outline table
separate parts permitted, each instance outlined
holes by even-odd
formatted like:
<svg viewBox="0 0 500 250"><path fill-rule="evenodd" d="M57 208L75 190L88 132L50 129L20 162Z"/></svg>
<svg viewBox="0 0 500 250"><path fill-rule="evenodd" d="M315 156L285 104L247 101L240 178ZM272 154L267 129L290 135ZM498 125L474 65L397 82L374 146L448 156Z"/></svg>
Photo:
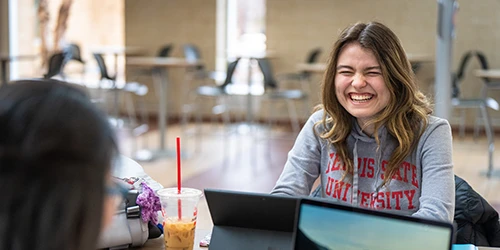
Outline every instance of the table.
<svg viewBox="0 0 500 250"><path fill-rule="evenodd" d="M164 244L164 239L163 235L156 239L154 239L148 240L143 247L139 248L141 250L156 250L165 249ZM199 243L205 236L211 232L211 230L200 229L196 229L195 235L195 239L194 250L206 250L209 248L207 247L201 247L200 248Z"/></svg>
<svg viewBox="0 0 500 250"><path fill-rule="evenodd" d="M156 239L154 239L148 240L143 247L137 249L144 250L160 250L165 249L164 244L164 240L163 235ZM208 250L208 248L206 247L201 247L200 248L199 243L205 236L211 232L211 230L199 229L197 229L195 235L195 244L193 250ZM492 247L478 247L478 250L500 250L500 248Z"/></svg>
<svg viewBox="0 0 500 250"><path fill-rule="evenodd" d="M136 56L145 53L145 49L141 47L135 46L117 46L112 45L108 46L103 46L95 47L91 50L93 53L104 54L102 55L109 54L113 55L114 59L114 67L113 65L115 75L118 76L118 58L120 55L129 56Z"/></svg>
<svg viewBox="0 0 500 250"><path fill-rule="evenodd" d="M8 82L7 75L7 63L12 61L27 60L32 60L37 58L39 56L37 55L18 55L14 56L10 55L0 55L0 67L1 71L0 71L2 76L1 80L1 84L2 86Z"/></svg>
<svg viewBox="0 0 500 250"><path fill-rule="evenodd" d="M483 79L484 86L481 91L481 97L485 99L487 98L488 89L500 89L500 69L489 69L487 70L475 70L474 73L475 76ZM490 124L485 124L490 127L485 129L489 144L490 144L489 149L489 157L488 170L484 174L489 177L494 176L500 176L500 172L493 169L493 161L494 139L494 131ZM486 77L489 81L485 81Z"/></svg>
<svg viewBox="0 0 500 250"><path fill-rule="evenodd" d="M153 80L158 87L159 85L159 115L158 119L160 134L160 148L157 152L153 152L150 156L145 154L144 158L138 160L150 160L156 157L164 157L175 156L175 151L167 151L165 144L165 138L167 126L166 124L167 108L167 101L166 101L168 86L168 78L164 71L168 68L187 68L202 65L201 61L186 60L185 58L165 57L128 57L126 61L126 65L130 66L162 69L163 73L161 75L153 73Z"/></svg>

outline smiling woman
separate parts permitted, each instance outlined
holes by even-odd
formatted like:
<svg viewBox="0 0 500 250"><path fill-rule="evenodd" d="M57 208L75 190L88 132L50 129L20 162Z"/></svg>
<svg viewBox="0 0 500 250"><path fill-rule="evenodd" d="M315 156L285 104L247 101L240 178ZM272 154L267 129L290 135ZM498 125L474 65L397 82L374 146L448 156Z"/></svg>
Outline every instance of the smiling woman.
<svg viewBox="0 0 500 250"><path fill-rule="evenodd" d="M291 195L308 195L315 180L319 177L321 181L321 196L357 206L443 221L452 221L454 210L454 177L452 167L452 149L451 130L447 121L430 115L432 110L427 99L418 89L411 66L397 36L387 27L380 23L372 22L355 24L346 28L335 43L331 52L327 69L322 84L322 103L306 123L289 154L285 167L272 193Z"/></svg>
<svg viewBox="0 0 500 250"><path fill-rule="evenodd" d="M374 54L371 50L363 48L359 43L351 43L346 46L339 55L335 82L336 96L341 105L352 115L357 118L359 124L365 132L371 135L374 133L374 126L368 126L368 121L388 105L390 97L389 91L385 84L378 61Z"/></svg>

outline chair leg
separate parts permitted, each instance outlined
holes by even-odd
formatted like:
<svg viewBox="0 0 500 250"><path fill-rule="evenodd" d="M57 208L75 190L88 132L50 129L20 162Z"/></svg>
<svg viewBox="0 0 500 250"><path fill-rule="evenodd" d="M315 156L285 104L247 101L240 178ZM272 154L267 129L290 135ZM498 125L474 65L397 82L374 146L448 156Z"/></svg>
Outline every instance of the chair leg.
<svg viewBox="0 0 500 250"><path fill-rule="evenodd" d="M474 140L477 140L479 138L480 132L480 126L481 116L485 116L480 113L478 114L477 114L475 119L474 122ZM483 124L483 126L486 126L486 124Z"/></svg>
<svg viewBox="0 0 500 250"><path fill-rule="evenodd" d="M465 109L461 109L460 121L459 126L459 136L460 138L464 138L465 136L465 127L466 117L465 119L466 114Z"/></svg>
<svg viewBox="0 0 500 250"><path fill-rule="evenodd" d="M275 111L275 106L273 102L272 101L274 100L270 100L268 103L269 106L268 111L269 109L268 116L268 139L270 139L274 128L275 128L276 123L275 116L276 112Z"/></svg>
<svg viewBox="0 0 500 250"><path fill-rule="evenodd" d="M290 120L294 134L298 134L300 127L299 125L297 112L294 100L287 100L287 104L290 118Z"/></svg>
<svg viewBox="0 0 500 250"><path fill-rule="evenodd" d="M487 177L491 177L493 168L493 162L494 142L494 133L492 129L491 120L488 113L486 105L482 105L480 109L481 109L482 116L484 120L485 132L488 139L488 146L489 144L488 151L488 167L487 174L486 172Z"/></svg>
<svg viewBox="0 0 500 250"><path fill-rule="evenodd" d="M222 129L223 127L223 149L224 153L223 154L225 159L229 158L228 153L226 149L231 149L231 139L229 135L230 134L229 127L231 121L230 118L230 114L228 108L228 103L227 98L228 97L225 96L221 97L221 102L224 108L222 115L221 113L223 124Z"/></svg>

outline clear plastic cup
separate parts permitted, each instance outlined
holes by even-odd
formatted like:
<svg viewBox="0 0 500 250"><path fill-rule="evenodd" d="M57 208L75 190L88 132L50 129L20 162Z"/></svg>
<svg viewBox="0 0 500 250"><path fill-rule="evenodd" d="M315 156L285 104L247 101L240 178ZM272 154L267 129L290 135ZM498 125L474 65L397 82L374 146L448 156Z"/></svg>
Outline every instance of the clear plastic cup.
<svg viewBox="0 0 500 250"><path fill-rule="evenodd" d="M157 193L160 199L162 209L165 245L165 249L170 250L192 250L194 245L194 241L197 215L197 209L198 203L202 195L202 191L191 188L182 188L179 195L177 188L163 188L165 189L158 190Z"/></svg>

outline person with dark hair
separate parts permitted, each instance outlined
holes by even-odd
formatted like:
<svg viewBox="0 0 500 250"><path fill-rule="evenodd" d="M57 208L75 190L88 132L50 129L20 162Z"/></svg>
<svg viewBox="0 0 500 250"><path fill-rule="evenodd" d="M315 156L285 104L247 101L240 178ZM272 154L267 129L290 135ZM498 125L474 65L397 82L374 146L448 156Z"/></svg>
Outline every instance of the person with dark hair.
<svg viewBox="0 0 500 250"><path fill-rule="evenodd" d="M114 133L105 115L98 110L83 91L66 83L53 80L40 80L36 79L13 82L0 88L0 188L3 192L0 207L0 250L84 250L95 249L99 233L111 220L121 195L119 188L110 175L113 160L118 152Z"/></svg>
<svg viewBox="0 0 500 250"><path fill-rule="evenodd" d="M431 116L432 109L428 100L419 89L409 61L397 36L386 25L376 22L354 24L342 31L332 50L322 84L321 104L308 120L298 136L294 145L289 154L283 171L272 192L273 194L296 195L309 195L315 180L319 177L321 181L321 196L352 205L438 220L452 222L454 210L454 176L452 166L452 137L450 125L446 120Z"/></svg>

